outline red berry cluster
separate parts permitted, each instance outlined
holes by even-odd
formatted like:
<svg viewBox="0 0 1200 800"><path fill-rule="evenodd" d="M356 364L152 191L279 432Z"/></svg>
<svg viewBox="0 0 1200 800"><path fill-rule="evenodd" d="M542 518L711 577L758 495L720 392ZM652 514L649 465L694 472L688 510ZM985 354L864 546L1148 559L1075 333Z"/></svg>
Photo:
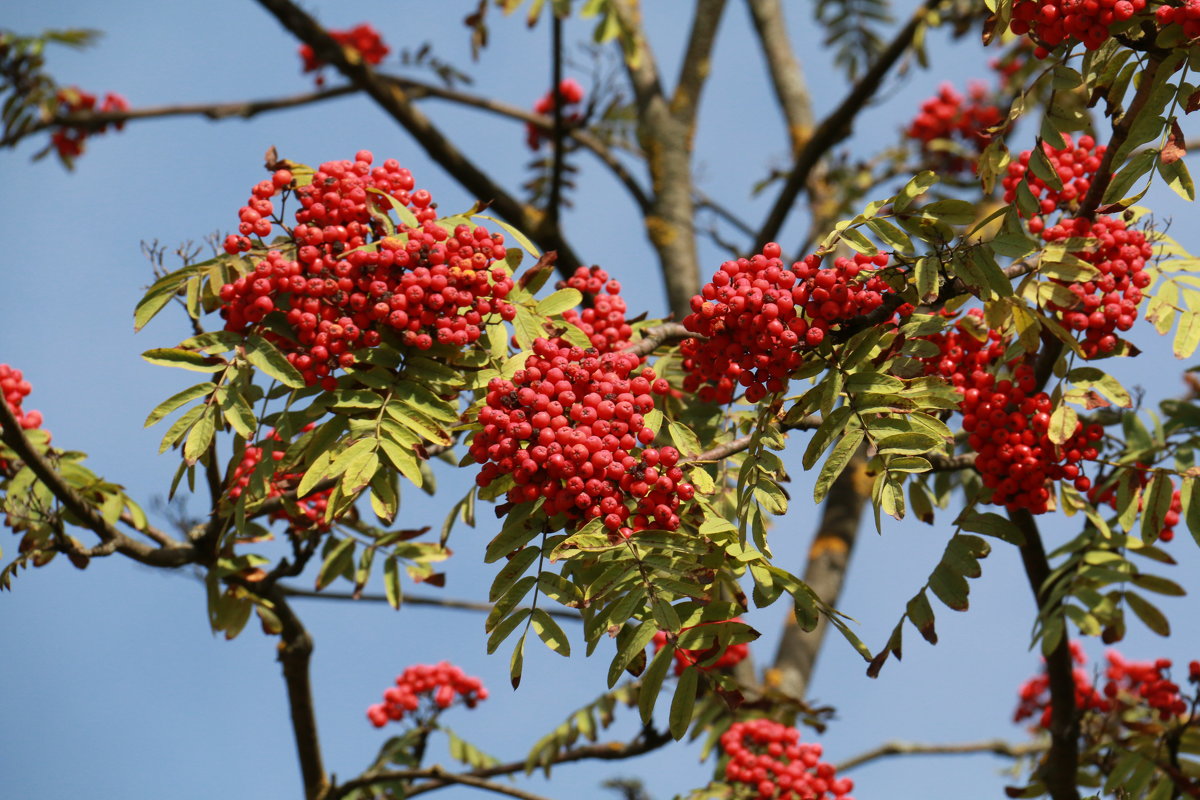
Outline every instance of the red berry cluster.
<svg viewBox="0 0 1200 800"><path fill-rule="evenodd" d="M1052 712L1050 702L1049 678L1043 667L1042 673L1024 682L1019 690L1019 703L1012 721L1017 722L1037 717L1037 727L1048 729ZM1112 709L1111 702L1095 690L1088 672L1084 667L1088 660L1079 642L1071 641L1069 647L1075 667L1072 672L1075 689L1075 708L1081 711L1094 711L1106 713Z"/></svg>
<svg viewBox="0 0 1200 800"><path fill-rule="evenodd" d="M585 93L581 85L573 79L565 78L560 82L557 93L562 101L564 114L563 118L565 123L572 124L578 123L582 117L578 110L574 110L567 114L568 106L573 106L582 102ZM526 139L528 147L532 150L539 149L543 141L548 138L545 132L540 128L531 124L527 123L526 128ZM552 89L536 102L533 108L535 113L543 115L552 115L556 102L555 93Z"/></svg>
<svg viewBox="0 0 1200 800"><path fill-rule="evenodd" d="M465 675L461 668L444 661L434 665L412 665L394 680L396 684L383 693L384 702L368 706L367 717L376 728L383 727L389 720L400 721L406 713L418 711L424 698L428 707L442 710L452 705L456 697L461 697L467 708L474 708L477 703L488 698L488 692L479 679Z"/></svg>
<svg viewBox="0 0 1200 800"><path fill-rule="evenodd" d="M1141 662L1129 662L1116 650L1106 652L1108 664L1102 694L1093 686L1089 671L1083 668L1088 662L1079 642L1071 642L1070 647L1075 667L1073 674L1076 691L1076 708L1083 712L1093 711L1101 713L1116 711L1115 718L1124 721L1126 712L1137 709L1148 711L1164 723L1188 713L1189 705L1182 695L1180 686L1169 678L1168 672L1173 664L1169 659ZM1020 689L1018 707L1014 715L1014 722L1036 717L1039 727L1048 728L1051 712L1048 676L1043 673L1026 681ZM1200 660L1189 663L1188 682L1200 683ZM1133 720L1131 726L1141 724Z"/></svg>
<svg viewBox="0 0 1200 800"><path fill-rule="evenodd" d="M298 508L298 514L288 509L282 509L270 515L272 520L287 520L289 531L294 533L304 530L328 531L329 526L324 519L332 489L317 492L311 492L303 498L297 498L295 504ZM249 484L252 475L266 451L260 442L260 445L246 445L241 461L236 465L230 478L229 497L234 500L238 499ZM297 486L303 478L303 473L289 473L275 472L268 483L268 498L278 497ZM276 431L269 430L265 439L277 442L283 441ZM270 457L275 461L281 461L285 455L284 450L273 450ZM302 433L312 430L316 423L312 423L302 428Z"/></svg>
<svg viewBox="0 0 1200 800"><path fill-rule="evenodd" d="M1174 527L1181 521L1182 510L1181 491L1174 488L1169 508L1164 517L1162 530L1158 533L1158 539L1164 542L1171 542L1174 537ZM1117 508L1119 484L1116 480L1094 486L1088 493L1089 500L1095 507L1106 503L1113 508ZM1139 463L1134 465L1137 486L1143 488L1149 483L1150 476L1145 464ZM1138 499L1138 510L1144 508L1144 495Z"/></svg>
<svg viewBox="0 0 1200 800"><path fill-rule="evenodd" d="M1106 145L1098 145L1092 137L1087 135L1081 136L1076 144L1070 135L1063 134L1063 148L1055 148L1045 141L1040 145L1063 185L1063 190L1055 190L1029 171L1029 162L1033 151L1023 151L1018 158L1008 164L1008 173L1002 180L1005 202L1011 204L1015 202L1017 185L1026 180L1032 193L1039 201L1040 214L1049 214L1082 199L1088 192L1093 176L1099 168L1106 149ZM1037 216L1030 220L1030 230L1038 234L1044 227L1044 221Z"/></svg>
<svg viewBox="0 0 1200 800"><path fill-rule="evenodd" d="M1069 329L1085 333L1080 347L1088 358L1106 355L1114 351L1118 344L1116 332L1130 330L1136 319L1138 306L1151 279L1144 267L1154 251L1142 231L1128 229L1123 219L1101 216L1093 221L1081 218L1065 219L1043 232L1043 238L1049 242L1086 238L1096 240L1096 245L1072 254L1096 267L1098 274L1092 281L1064 283L1078 301L1069 308L1050 303L1048 309L1059 314Z"/></svg>
<svg viewBox="0 0 1200 800"><path fill-rule="evenodd" d="M627 304L619 295L621 288L619 281L609 279L608 272L596 266L588 267L579 266L572 278L557 283L557 288L574 288L585 294L593 296L591 306L580 310L570 309L563 314L564 319L578 327L586 334L599 353L613 352L622 349L631 339L632 329L626 319Z"/></svg>
<svg viewBox="0 0 1200 800"><path fill-rule="evenodd" d="M129 111L129 104L123 96L111 92L106 94L97 109L97 97L73 86L58 90L56 98L59 105L58 114L63 115L96 110L103 112ZM51 142L60 158L68 159L80 156L84 149L85 140L91 135L106 132L107 125L97 127L82 127L60 126L51 135ZM118 131L123 129L125 123L117 122L114 126Z"/></svg>
<svg viewBox="0 0 1200 800"><path fill-rule="evenodd" d="M674 671L677 676L689 666L704 663L718 653L720 645L715 643L713 647L701 650L677 649L673 655L675 663ZM720 654L714 662L700 668L707 670L720 670L732 667L744 660L749 652L748 645L744 643L737 643L720 650ZM667 633L660 631L655 634L653 641L656 653L667 645ZM737 617L729 621L742 622L741 618ZM699 623L705 625L716 623Z"/></svg>
<svg viewBox="0 0 1200 800"><path fill-rule="evenodd" d="M848 778L837 778L834 766L821 760L822 746L815 743L800 743L800 731L768 719L754 719L735 723L720 737L720 747L729 759L725 769L724 779L727 783L747 785L759 798L785 800L826 800L833 798L852 800L849 794L853 789L853 781Z"/></svg>
<svg viewBox="0 0 1200 800"><path fill-rule="evenodd" d="M378 345L386 331L398 332L407 346L425 350L438 343L461 347L477 342L485 319L494 314L511 321L516 309L504 300L513 287L511 276L494 262L505 257L504 236L461 224L451 232L436 224L436 206L427 190L413 190L413 176L392 159L373 169L371 152L357 152L355 160L322 163L310 184L294 189L300 204L293 229L284 229L296 246L296 261L274 250L255 265L254 271L220 288L226 330L245 332L262 321L266 315L278 310L294 336L288 338L268 333L310 385L321 381L327 389L335 386L331 372L355 364L354 350ZM224 241L227 253L245 252L251 248L250 234L263 238L272 231L274 208L270 198L293 183L291 171L278 169L271 180L258 183L247 206L241 208L239 232ZM387 200L366 190L373 188L387 193L413 212L418 226L397 225L397 232L406 238L386 237L371 210L390 210Z"/></svg>
<svg viewBox="0 0 1200 800"><path fill-rule="evenodd" d="M1016 35L1029 34L1036 44L1035 57L1045 59L1053 49L1063 42L1081 41L1088 50L1097 50L1110 36L1110 29L1114 24L1126 21L1145 8L1147 0L1024 0L1016 0L1013 5L1010 29Z"/></svg>
<svg viewBox="0 0 1200 800"><path fill-rule="evenodd" d="M1163 722L1187 713L1188 705L1181 696L1179 686L1168 678L1167 674L1172 665L1171 660L1163 658L1150 662L1128 662L1117 651L1110 651L1106 654L1109 665L1106 671L1107 682L1104 688L1105 696L1117 702L1124 702L1129 705L1147 705Z"/></svg>
<svg viewBox="0 0 1200 800"><path fill-rule="evenodd" d="M925 338L939 347L940 354L922 359L926 375L939 375L962 392L973 385L978 376L985 375L994 363L999 362L1006 349L1006 344L999 331L985 328L982 309L971 309L950 328L943 332Z"/></svg>
<svg viewBox="0 0 1200 800"><path fill-rule="evenodd" d="M0 364L0 393L17 420L21 428L28 429L40 428L43 423L43 418L40 411L34 410L23 412L21 406L24 398L28 396L32 389L31 384L23 378L23 373L7 364Z"/></svg>
<svg viewBox="0 0 1200 800"><path fill-rule="evenodd" d="M887 265L888 256L838 258L830 268L821 268L821 256L811 255L789 267L783 266L779 244L768 243L761 254L723 263L713 277L691 301L692 312L682 322L687 329L706 338L684 340L681 346L686 373L684 388L709 402L730 403L737 385L744 387L747 401L756 402L769 393L784 390L789 376L803 363L803 348L817 347L829 331L850 318L873 311L881 305L888 287L872 270Z"/></svg>
<svg viewBox="0 0 1200 800"><path fill-rule="evenodd" d="M657 432L646 426L644 416L654 408L653 393L668 393L670 385L648 368L641 369L639 356L620 352L604 353L575 347L560 339L538 339L524 366L509 380L495 378L489 382L486 403L477 417L482 427L471 440L470 453L483 466L476 480L479 486L487 486L502 475L511 474L516 484L507 492L510 503L527 503L543 496L548 515L565 515L569 526L600 517L608 531L627 537L636 531L651 528L674 530L680 526L679 506L694 497L694 486L684 481L678 453L673 447L649 448Z"/></svg>
<svg viewBox="0 0 1200 800"><path fill-rule="evenodd" d="M390 48L385 44L380 35L370 23L362 23L352 28L342 31L328 31L331 37L344 47L351 47L359 51L363 61L372 65L378 65L390 52ZM317 72L314 83L321 87L324 83L324 76L319 72L326 64L317 58L311 46L303 43L298 50L303 62L304 73Z"/></svg>
<svg viewBox="0 0 1200 800"><path fill-rule="evenodd" d="M1035 392L1033 367L1023 364L1016 367L1012 379L996 381L995 376L980 370L973 372L969 387L962 390L963 429L969 434L968 446L977 453L975 463L985 485L993 490L992 503L1012 509L1023 508L1035 514L1047 512L1052 495L1047 481L1071 480L1079 491L1088 491L1091 481L1081 474L1078 464L1083 460L1094 460L1098 455L1095 443L1104 435L1101 426L1077 422L1075 430L1063 445L1057 446L1050 441L1048 434L1052 405L1050 397L1046 392Z"/></svg>
<svg viewBox="0 0 1200 800"><path fill-rule="evenodd" d="M937 95L923 102L920 111L906 131L907 136L921 143L922 152L927 156L937 158L939 165L949 170L960 171L973 166L972 162L958 155L935 151L929 146L936 140L956 140L982 151L991 138L987 131L1004 119L998 107L988 100L986 84L973 81L969 87L969 103L948 83L942 84Z"/></svg>
<svg viewBox="0 0 1200 800"><path fill-rule="evenodd" d="M1160 26L1164 28L1172 24L1180 24L1185 37L1190 40L1200 36L1200 3L1195 0L1184 0L1183 5L1173 6L1165 3L1156 9L1155 16Z"/></svg>

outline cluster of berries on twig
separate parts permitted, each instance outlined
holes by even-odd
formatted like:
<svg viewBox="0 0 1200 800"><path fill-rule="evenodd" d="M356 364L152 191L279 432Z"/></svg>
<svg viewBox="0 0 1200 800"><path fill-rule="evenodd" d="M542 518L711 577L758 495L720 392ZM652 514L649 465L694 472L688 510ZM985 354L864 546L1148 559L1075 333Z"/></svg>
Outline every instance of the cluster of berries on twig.
<svg viewBox="0 0 1200 800"><path fill-rule="evenodd" d="M853 781L848 778L837 778L834 766L821 760L822 746L815 743L801 743L799 730L768 719L754 719L734 723L720 738L720 746L728 760L724 772L725 783L748 786L755 797L771 800L852 800L849 794L853 789Z"/></svg>
<svg viewBox="0 0 1200 800"><path fill-rule="evenodd" d="M401 721L407 714L418 712L424 705L431 713L449 708L458 698L469 708L474 708L479 702L488 698L488 691L482 684L479 678L468 676L458 667L443 660L435 665L412 665L396 678L394 686L384 691L382 703L371 705L367 710L367 717L376 728L384 727L388 721Z"/></svg>
<svg viewBox="0 0 1200 800"><path fill-rule="evenodd" d="M1051 51L1063 43L1081 42L1089 50L1096 50L1112 36L1111 27L1126 21L1146 8L1146 0L1028 0L1017 0L1013 3L1010 30L1017 35L1029 35L1036 45L1035 57L1045 59Z"/></svg>
<svg viewBox="0 0 1200 800"><path fill-rule="evenodd" d="M736 643L723 648L718 643L707 649L698 650L678 648L673 653L675 675L680 675L687 667L695 665L704 670L723 670L731 668L744 660L750 654L747 643ZM653 642L656 653L667 645L667 633L660 630L654 635ZM742 622L741 617L734 617L731 622ZM706 663L715 656L713 663ZM700 625L714 624L716 623L700 623Z"/></svg>
<svg viewBox="0 0 1200 800"><path fill-rule="evenodd" d="M1069 135L1063 133L1063 147L1056 148L1046 141L1041 142L1042 150L1063 185L1062 190L1057 190L1032 173L1029 166L1033 151L1024 151L1007 166L1007 174L1002 180L1005 204L1016 202L1018 184L1024 181L1039 204L1039 213L1045 215L1072 206L1082 200L1087 193L1106 151L1106 145L1096 143L1093 137L1084 134L1077 142ZM1038 234L1045 226L1044 220L1035 215L1029 222L1031 231Z"/></svg>
<svg viewBox="0 0 1200 800"><path fill-rule="evenodd" d="M282 337L264 329L310 385L320 381L328 390L336 385L331 373L356 363L355 350L377 346L388 332L399 336L403 345L427 351L436 343L462 348L479 340L485 319L513 319L516 308L504 300L513 287L510 273L495 262L505 257L504 236L479 226L457 225L452 232L437 224L436 205L426 190L415 190L411 174L393 159L373 168L371 152L359 151L354 160L322 163L308 184L295 187L291 170L277 170L271 180L260 182L240 214L239 234L226 237L225 248L228 253L248 252L253 246L250 236L266 237L277 223L295 246L295 261L274 249L254 265L254 271L220 288L226 330L245 332L260 324L267 315L278 312L291 335ZM293 192L301 204L290 230L276 216L272 197L281 192ZM393 208L389 198L410 213L415 224L398 223L395 236L389 235L380 218Z"/></svg>
<svg viewBox="0 0 1200 800"><path fill-rule="evenodd" d="M294 507L284 508L272 514L271 519L288 521L288 531L294 533L310 530L323 531L330 527L325 521L325 514L332 488L321 491L314 491L295 501ZM247 444L240 460L234 468L230 481L229 498L235 500L240 497L249 485L254 472L266 453L266 449L261 442L256 445ZM288 473L275 471L268 481L267 498L273 498L281 496L298 485L303 478L303 473ZM271 451L270 458L277 463L285 458L285 452L281 449ZM268 430L265 440L280 442L284 441L275 430ZM302 428L300 432L308 432L316 426L314 422Z"/></svg>
<svg viewBox="0 0 1200 800"><path fill-rule="evenodd" d="M58 107L57 113L62 116L91 111L108 112L121 112L129 110L129 104L123 96L115 93L107 93L97 107L97 97L74 86L60 89L56 96ZM83 153L86 140L89 136L106 132L108 125L82 127L63 125L51 133L51 143L60 158L66 161L79 157ZM118 122L113 125L119 132L124 126L124 122Z"/></svg>
<svg viewBox="0 0 1200 800"><path fill-rule="evenodd" d="M1158 541L1171 542L1175 534L1174 529L1182 517L1182 502L1180 489L1174 488L1172 492L1170 505L1164 516L1162 529L1158 533ZM1115 510L1118 505L1120 480L1111 479L1097 483L1088 493L1088 499L1095 506L1108 505ZM1127 472L1132 472L1134 484L1130 490L1144 489L1150 481L1150 472L1145 464L1138 462ZM1137 497L1137 506L1139 511L1144 509L1145 499L1144 495Z"/></svg>
<svg viewBox="0 0 1200 800"><path fill-rule="evenodd" d="M1111 713L1115 719L1137 730L1139 711L1164 723L1188 715L1191 707L1178 684L1170 679L1171 660L1163 658L1142 662L1128 661L1116 650L1106 652L1107 665L1102 689L1097 689L1086 666L1087 658L1078 642L1070 642L1070 649L1074 664L1075 706L1080 712ZM1014 715L1014 723L1035 718L1037 727L1048 728L1052 711L1048 677L1043 667L1042 673L1026 681L1019 690L1019 703ZM1188 668L1188 682L1200 685L1200 661L1192 660Z"/></svg>
<svg viewBox="0 0 1200 800"><path fill-rule="evenodd" d="M813 254L788 267L780 259L781 249L777 243L767 243L760 255L725 262L691 302L692 313L683 320L684 327L704 338L686 338L681 345L686 375L684 389L716 404L730 402L739 386L744 388L747 402L756 402L770 393L784 390L790 375L803 363L805 349L816 348L828 333L849 319L875 311L890 288L874 271L888 263L887 254L836 259L831 267L821 267L822 257Z"/></svg>
<svg viewBox="0 0 1200 800"><path fill-rule="evenodd" d="M570 309L563 313L564 319L582 330L599 353L613 352L620 349L629 343L632 335L632 329L626 318L627 307L624 299L619 296L621 288L619 281L610 279L606 271L596 266L588 267L580 266L568 280L558 282L557 288L575 288L591 299L591 305L580 310Z"/></svg>
<svg viewBox="0 0 1200 800"><path fill-rule="evenodd" d="M577 124L581 118L581 113L575 108L584 100L584 90L578 82L570 78L565 78L560 83L557 90L557 97L561 98L563 119L567 125ZM549 137L548 133L534 124L526 123L526 142L530 150L538 150ZM535 113L548 116L553 114L556 103L556 92L552 89L536 102L532 109Z"/></svg>
<svg viewBox="0 0 1200 800"><path fill-rule="evenodd" d="M974 167L975 155L966 155L968 147L977 154L986 147L991 138L988 131L1003 120L1001 110L989 99L986 85L977 81L970 84L966 99L948 83L941 84L937 95L924 101L919 112L905 132L906 136L920 143L921 152L941 169L957 172Z"/></svg>
<svg viewBox="0 0 1200 800"><path fill-rule="evenodd" d="M599 518L611 535L627 536L647 528L675 530L680 526L679 506L694 497L694 486L684 481L678 452L674 447L651 448L657 432L646 425L645 417L654 407L654 394L666 394L670 384L642 366L639 356L622 352L602 353L573 346L561 339L538 338L524 365L510 380L495 378L489 382L485 403L477 418L482 427L471 440L470 453L483 466L475 481L482 487L507 474L515 481L506 496L511 504L529 503L543 497L548 516L562 515L569 526Z"/></svg>
<svg viewBox="0 0 1200 800"><path fill-rule="evenodd" d="M368 23L362 23L346 30L329 30L329 34L339 45L356 49L364 62L373 66L380 64L391 51L376 29ZM315 84L319 87L324 85L325 79L321 71L327 65L317 58L312 47L303 43L298 50L303 62L303 73L316 72Z"/></svg>

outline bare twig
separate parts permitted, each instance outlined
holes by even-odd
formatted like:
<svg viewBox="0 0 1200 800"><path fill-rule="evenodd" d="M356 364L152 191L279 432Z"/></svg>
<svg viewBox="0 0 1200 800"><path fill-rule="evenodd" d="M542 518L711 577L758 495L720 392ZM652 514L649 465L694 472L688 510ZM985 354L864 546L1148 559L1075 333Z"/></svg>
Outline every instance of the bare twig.
<svg viewBox="0 0 1200 800"><path fill-rule="evenodd" d="M286 596L307 599L318 599L340 601L383 603L389 602L385 595L364 593L357 596L348 592L313 591L280 584L280 588ZM439 598L404 594L402 604L445 608L485 613L490 613L493 609L493 604L448 598ZM546 613L552 616L577 622L582 620L578 612L562 609L545 609Z"/></svg>
<svg viewBox="0 0 1200 800"><path fill-rule="evenodd" d="M81 526L90 530L100 538L101 546L80 552L89 556L102 556L118 552L144 564L163 567L177 567L194 561L195 552L191 545L163 536L169 544L156 547L129 537L109 523L97 509L77 492L42 454L36 450L26 436L7 403L0 401L0 437L34 473L37 477L78 521Z"/></svg>
<svg viewBox="0 0 1200 800"><path fill-rule="evenodd" d="M943 744L918 743L899 741L889 742L838 764L834 768L840 773L844 773L873 761L883 758L902 755L949 755L986 753L1016 759L1044 752L1047 746L1044 742L1032 742L1015 744L999 739L971 742Z"/></svg>
<svg viewBox="0 0 1200 800"><path fill-rule="evenodd" d="M688 338L704 338L690 331L680 323L665 323L642 330L643 338L624 348L624 352L628 352L641 356L649 355L661 346L674 344Z"/></svg>

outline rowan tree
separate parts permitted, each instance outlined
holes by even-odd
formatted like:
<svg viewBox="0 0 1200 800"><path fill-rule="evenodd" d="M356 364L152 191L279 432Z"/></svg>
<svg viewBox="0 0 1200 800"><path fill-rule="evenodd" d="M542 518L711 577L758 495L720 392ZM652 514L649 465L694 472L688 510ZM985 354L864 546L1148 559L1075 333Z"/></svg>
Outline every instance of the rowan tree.
<svg viewBox="0 0 1200 800"><path fill-rule="evenodd" d="M59 81L48 52L89 42L87 30L0 33L4 143L85 171L93 150L156 117L264 117L296 107L338 127L338 151L312 154L266 143L263 171L230 177L242 199L205 221L212 249L146 247L155 274L132 311L144 362L171 369L169 397L149 403L146 427L160 427L161 506L157 511L57 435L18 345L0 368L0 490L10 541L0 587L22 591L27 568L105 570L111 557L199 579L212 632L271 641L281 667L303 793L310 799L406 797L457 786L520 797L542 796L505 780L543 768L554 793L577 762L633 759L693 740L707 766L673 781L683 797L844 798L855 792L849 770L890 755L991 753L1015 760L1007 796L1170 798L1200 795L1196 706L1200 699L1200 660L1112 649L1093 667L1079 638L1116 646L1135 630L1171 635L1170 598L1186 595L1184 529L1200 542L1196 481L1197 383L1143 390L1117 376L1167 350L1185 367L1200 341L1196 261L1156 197L1194 198L1185 129L1200 92L1191 80L1200 15L1189 0L931 0L896 9L879 0L820 0L811 11L847 90L826 106L813 98L779 0L746 0L749 25L734 70L758 60L775 99L737 124L779 127L783 159L748 176L714 160L706 177L693 149L712 123L726 153L740 144L727 116L700 113L730 4L697 0L671 75L658 31L635 1L479 3L453 31L484 64L498 37L541 43L550 55L535 97L472 91L473 63L440 57L441 38L382 19L340 27L284 0L257 3L295 41L290 53L257 48L252 60L291 62L315 87L301 94L207 105L141 106L128 94ZM919 637L935 645L995 550L1021 566L1005 591L1034 601L1010 607L1042 663L1012 695L1015 722L1031 722L1031 742L887 743L837 763L825 753L820 735L837 721L838 698L811 694L817 652L838 647L880 682ZM314 638L299 606L312 599L386 604L401 612L375 635L440 647L436 661L382 664L395 681L363 692L364 726L392 730L375 753L334 769L318 725ZM456 664L467 647L429 622L427 606L482 611L475 642L505 664L508 684L565 719L549 732L517 730L524 749L459 733L502 689ZM863 524L895 537L914 518L941 553L922 566L888 569L905 600L867 610L885 632L876 642L840 606L843 579ZM530 652L543 646L569 671L585 654L602 663L592 700L576 710L529 674L557 668ZM873 105L903 74L931 80L930 95L866 151L853 130L880 127ZM354 140L353 115L320 113L339 97L384 115L408 136L389 151ZM571 213L602 173L641 221L640 231L603 215ZM975 82L937 82L932 43L991 56ZM805 564L775 556L789 508L819 516ZM470 111L494 147L476 154L456 142L458 119L427 114L427 99ZM788 608L773 660L755 643L778 606ZM196 180L167 165L160 205ZM646 308L646 264L661 278L665 307ZM450 590L474 581L487 585L486 603L454 599ZM953 631L989 647L995 637L968 622ZM636 779L608 782L625 797L646 796ZM524 149L521 179L510 183L511 152ZM890 733L858 730L852 738L867 747ZM413 161L417 149L441 174L422 174ZM56 357L86 359L82 345Z"/></svg>

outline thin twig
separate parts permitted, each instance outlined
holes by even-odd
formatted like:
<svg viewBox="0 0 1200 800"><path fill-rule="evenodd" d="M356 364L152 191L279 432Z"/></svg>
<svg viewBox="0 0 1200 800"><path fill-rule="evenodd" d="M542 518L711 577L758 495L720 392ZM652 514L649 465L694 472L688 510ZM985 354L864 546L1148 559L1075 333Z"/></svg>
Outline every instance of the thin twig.
<svg viewBox="0 0 1200 800"><path fill-rule="evenodd" d="M1015 744L999 739L972 742L944 744L917 743L900 741L888 742L838 764L834 767L838 773L844 773L881 758L903 755L950 755L988 753L1016 759L1044 752L1047 746L1044 742L1034 742Z"/></svg>
<svg viewBox="0 0 1200 800"><path fill-rule="evenodd" d="M385 595L364 593L357 595L347 592L313 591L287 585L280 584L280 588L286 596L307 599L379 603L389 602ZM489 613L493 610L493 604L478 602L448 598L439 598L423 596L416 596L404 594L402 604L435 607ZM545 609L548 615L577 622L582 619L578 612L562 609Z"/></svg>

